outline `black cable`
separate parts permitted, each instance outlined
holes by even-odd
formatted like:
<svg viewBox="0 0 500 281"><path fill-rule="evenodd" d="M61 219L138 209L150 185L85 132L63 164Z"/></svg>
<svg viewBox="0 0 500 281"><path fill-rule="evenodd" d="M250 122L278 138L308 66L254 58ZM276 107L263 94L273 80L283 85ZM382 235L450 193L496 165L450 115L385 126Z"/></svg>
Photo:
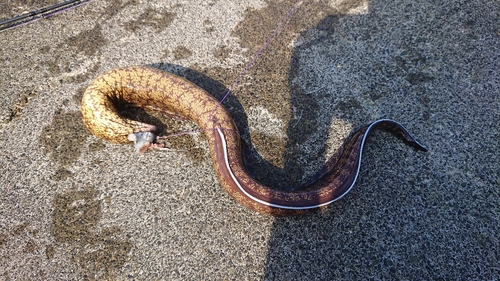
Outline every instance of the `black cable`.
<svg viewBox="0 0 500 281"><path fill-rule="evenodd" d="M71 9L84 4L94 0L71 0L61 3L45 7L41 9L24 14L11 18L6 20L0 21L0 32L22 25L35 21L42 18L47 18L57 13L62 11ZM28 18L28 20L23 20Z"/></svg>

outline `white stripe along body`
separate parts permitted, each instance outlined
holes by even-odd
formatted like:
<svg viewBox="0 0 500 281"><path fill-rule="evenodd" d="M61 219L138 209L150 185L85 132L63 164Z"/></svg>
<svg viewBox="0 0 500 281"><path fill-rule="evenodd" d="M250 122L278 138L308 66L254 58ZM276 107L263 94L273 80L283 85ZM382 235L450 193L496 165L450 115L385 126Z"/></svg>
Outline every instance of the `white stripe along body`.
<svg viewBox="0 0 500 281"><path fill-rule="evenodd" d="M149 147L156 147L149 139L144 141L142 132L156 132L155 126L127 119L119 115L115 107L118 102L130 103L143 108L150 108L195 121L207 137L214 168L221 184L229 194L242 204L259 212L278 216L302 214L327 205L343 197L353 186L359 174L363 148L368 137L375 128L388 129L409 144L420 150L427 151L426 147L413 138L401 124L388 119L378 120L356 131L314 176L311 184L292 192L278 191L261 184L251 177L244 168L241 152L240 138L236 127L228 112L208 93L191 82L167 72L152 68L138 66L110 70L95 79L86 90L82 99L82 110L83 120L88 129L96 136L116 143L125 143L133 140L140 144L138 149L143 151ZM146 135L151 139L151 134Z"/></svg>

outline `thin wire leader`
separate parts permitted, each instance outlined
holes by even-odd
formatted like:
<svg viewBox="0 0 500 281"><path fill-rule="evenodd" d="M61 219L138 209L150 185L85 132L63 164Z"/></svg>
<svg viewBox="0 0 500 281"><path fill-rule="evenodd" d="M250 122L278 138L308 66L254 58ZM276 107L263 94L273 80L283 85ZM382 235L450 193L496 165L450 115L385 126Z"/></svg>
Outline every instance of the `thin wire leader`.
<svg viewBox="0 0 500 281"><path fill-rule="evenodd" d="M277 34L294 12L302 1L303 0L297 0L296 2L270 36L269 36L264 44L253 58L247 65L243 71L240 74L236 80L223 97L217 105L211 114L209 118L210 120L217 110L222 104L227 97L231 94L233 90L240 81L248 71L253 65Z"/></svg>

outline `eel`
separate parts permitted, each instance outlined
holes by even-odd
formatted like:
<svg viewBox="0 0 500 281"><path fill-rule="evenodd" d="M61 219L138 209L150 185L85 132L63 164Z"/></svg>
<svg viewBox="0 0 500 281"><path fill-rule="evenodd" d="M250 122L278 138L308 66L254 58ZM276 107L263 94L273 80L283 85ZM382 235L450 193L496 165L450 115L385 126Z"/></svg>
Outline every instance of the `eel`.
<svg viewBox="0 0 500 281"><path fill-rule="evenodd" d="M212 96L203 89L183 78L155 68L143 66L133 66L109 70L92 81L84 93L82 100L81 107L83 121L89 131L97 137L113 143L128 143L134 140L137 151L141 153L147 150L162 147L156 141L156 126L122 117L115 107L120 103L127 103L143 108L152 109L196 122L205 135L209 146L214 169L222 187L239 203L258 212L275 216L299 215L319 209L341 198L351 190L359 174L363 149L369 135L376 129L389 130L408 144L419 150L427 151L427 148L416 139L398 122L388 119L381 119L361 128L351 135L332 157L327 161L307 185L294 191L282 191L273 189L260 183L251 177L245 168L242 156L241 140L236 125L227 110Z"/></svg>

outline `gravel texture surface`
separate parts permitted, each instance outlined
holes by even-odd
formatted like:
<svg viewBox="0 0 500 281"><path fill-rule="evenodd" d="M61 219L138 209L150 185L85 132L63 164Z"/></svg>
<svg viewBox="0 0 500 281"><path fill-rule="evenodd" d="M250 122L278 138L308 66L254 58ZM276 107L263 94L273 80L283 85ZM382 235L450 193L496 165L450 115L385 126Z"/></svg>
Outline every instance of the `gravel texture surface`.
<svg viewBox="0 0 500 281"><path fill-rule="evenodd" d="M120 66L149 65L182 75L221 98L296 1L220 0L188 1L111 0L94 2L0 33L0 280L490 280L500 279L500 2L492 0L452 1L360 0L303 1L224 104L236 120L243 138L251 144L255 178L277 189L304 183L355 129L383 117L398 120L431 149L425 153L410 148L387 132L376 132L367 144L358 181L350 193L322 211L299 217L275 218L256 213L237 204L220 186L211 165L204 136L196 134L170 140L171 150L137 155L131 145L109 144L91 135L81 122L80 101L87 84L101 72ZM0 20L62 1L0 1ZM196 124L153 114L149 118L164 124L165 133L195 130Z"/></svg>

